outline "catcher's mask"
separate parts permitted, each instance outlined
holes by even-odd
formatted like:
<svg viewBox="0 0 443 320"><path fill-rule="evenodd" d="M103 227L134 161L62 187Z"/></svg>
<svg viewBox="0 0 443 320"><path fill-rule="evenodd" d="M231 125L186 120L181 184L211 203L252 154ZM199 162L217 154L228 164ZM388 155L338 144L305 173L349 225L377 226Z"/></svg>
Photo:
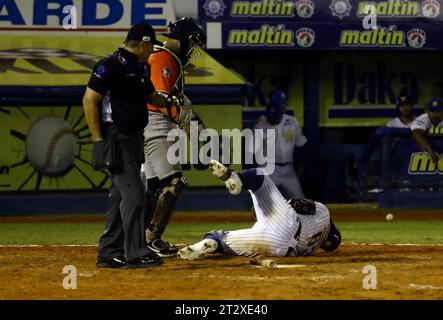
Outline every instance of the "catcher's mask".
<svg viewBox="0 0 443 320"><path fill-rule="evenodd" d="M322 249L325 251L330 252L336 250L339 246L341 242L341 235L340 231L336 228L335 224L330 219L330 227L328 235L326 239L320 247Z"/></svg>
<svg viewBox="0 0 443 320"><path fill-rule="evenodd" d="M169 32L164 35L170 38L175 39L180 41L180 53L179 57L183 65L186 65L190 59L194 59L200 54L198 50L199 47L204 48L206 43L206 34L193 18L189 17L186 17L178 19L173 23L169 23L168 30L169 28Z"/></svg>

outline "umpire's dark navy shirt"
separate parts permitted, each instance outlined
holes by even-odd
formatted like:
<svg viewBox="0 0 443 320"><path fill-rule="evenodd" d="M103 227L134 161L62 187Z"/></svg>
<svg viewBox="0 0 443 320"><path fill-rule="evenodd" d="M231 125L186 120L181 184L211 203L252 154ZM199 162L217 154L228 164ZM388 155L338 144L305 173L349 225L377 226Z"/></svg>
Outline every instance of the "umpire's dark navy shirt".
<svg viewBox="0 0 443 320"><path fill-rule="evenodd" d="M109 94L112 113L112 123L120 128L121 132L128 133L137 134L141 132L148 122L148 115L147 104L149 95L155 90L150 80L149 66L139 64L137 56L123 48L119 48L118 50L108 57L101 60L94 66L92 74L88 83L88 87L97 92L105 96Z"/></svg>

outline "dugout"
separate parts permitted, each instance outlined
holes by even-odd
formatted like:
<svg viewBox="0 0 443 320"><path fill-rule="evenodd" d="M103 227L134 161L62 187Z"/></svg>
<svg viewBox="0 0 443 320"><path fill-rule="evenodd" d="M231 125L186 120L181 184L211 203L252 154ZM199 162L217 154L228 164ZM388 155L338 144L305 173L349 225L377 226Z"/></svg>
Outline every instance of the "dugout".
<svg viewBox="0 0 443 320"><path fill-rule="evenodd" d="M397 115L395 104L399 92L406 89L416 100L414 111L417 115L423 113L429 99L434 97L443 98L443 84L441 77L443 66L441 59L442 1L425 2L375 1L377 31L363 26L365 1L300 1L284 12L271 14L264 1L255 1L253 5L261 10L239 11L239 1L227 1L225 11L218 16L207 10L201 10L200 15L215 33L219 30L217 41L213 40L213 55L225 64L238 70L247 80L255 85L256 97L249 100L251 105L261 106L271 88L270 79L276 76L281 78L289 97L289 107L302 125L309 142L308 158L302 184L308 196L327 203L353 203L361 201L374 201L383 206L399 207L402 200L383 193L370 197L361 197L360 159L373 132ZM368 183L374 189L378 182L390 179L391 191L395 191L398 185L394 176L380 176L384 162L376 153L366 162ZM430 197L438 197L438 192L423 191L418 186L411 191L416 196L415 201L429 207L437 206L438 201L428 201ZM437 183L440 176L438 172L422 176L424 180L432 176L428 183ZM415 147L410 139L405 139L405 143Z"/></svg>
<svg viewBox="0 0 443 320"><path fill-rule="evenodd" d="M272 87L270 83L271 76L279 75L287 84L290 112L294 114L302 125L304 132L311 143L306 166L305 175L302 179L303 186L310 197L329 203L375 202L385 206L400 206L399 200L385 200L371 193L361 198L359 170L360 160L374 131L383 126L397 114L395 103L398 93L402 90L408 90L415 98L414 114L419 115L423 113L430 98L443 96L443 83L440 76L443 68L440 50L415 51L375 50L269 50L264 49L255 51L239 50L226 52L210 51L214 56L225 64L238 70L247 80L255 85L255 95L250 101L250 105L261 106L260 95L266 97ZM380 188L382 162L378 148L365 165L368 190ZM440 175L436 172L427 176L435 183ZM437 202L424 200L422 202L434 207ZM425 195L421 189L419 195L430 197L439 195L429 193ZM431 134L434 142L442 138ZM408 137L407 143L414 147L414 142ZM425 68L422 61L426 62L433 67ZM409 159L409 154L405 154L405 159ZM247 58L251 54L255 59Z"/></svg>

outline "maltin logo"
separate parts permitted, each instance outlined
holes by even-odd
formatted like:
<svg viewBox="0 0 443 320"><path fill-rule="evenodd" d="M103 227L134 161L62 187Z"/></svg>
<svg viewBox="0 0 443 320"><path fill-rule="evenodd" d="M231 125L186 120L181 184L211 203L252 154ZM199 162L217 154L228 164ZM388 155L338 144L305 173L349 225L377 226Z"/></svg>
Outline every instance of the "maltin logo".
<svg viewBox="0 0 443 320"><path fill-rule="evenodd" d="M310 0L300 0L295 3L295 4L298 16L302 18L310 18L314 13L315 8L315 4Z"/></svg>
<svg viewBox="0 0 443 320"><path fill-rule="evenodd" d="M338 17L339 19L343 19L345 17L349 16L351 11L352 7L349 1L350 0L332 0L332 2L330 6L329 7L332 13L332 15Z"/></svg>
<svg viewBox="0 0 443 320"><path fill-rule="evenodd" d="M424 17L429 18L436 18L440 13L440 4L438 1L434 0L427 0L422 3L422 12Z"/></svg>
<svg viewBox="0 0 443 320"><path fill-rule="evenodd" d="M412 47L415 48L419 48L423 47L426 42L426 33L421 29L416 28L411 30L407 33L408 44Z"/></svg>
<svg viewBox="0 0 443 320"><path fill-rule="evenodd" d="M416 152L411 154L410 158L410 162L408 170L408 174L430 175L435 174L443 174L443 157L439 158L439 159L436 163L432 161L428 154L423 152Z"/></svg>
<svg viewBox="0 0 443 320"><path fill-rule="evenodd" d="M206 1L203 6L204 9L207 16L209 16L215 19L220 16L224 16L224 11L226 8L225 4L224 4L223 0L206 0Z"/></svg>
<svg viewBox="0 0 443 320"><path fill-rule="evenodd" d="M315 33L312 29L308 28L301 28L296 31L296 35L297 43L300 47L311 47L315 42Z"/></svg>

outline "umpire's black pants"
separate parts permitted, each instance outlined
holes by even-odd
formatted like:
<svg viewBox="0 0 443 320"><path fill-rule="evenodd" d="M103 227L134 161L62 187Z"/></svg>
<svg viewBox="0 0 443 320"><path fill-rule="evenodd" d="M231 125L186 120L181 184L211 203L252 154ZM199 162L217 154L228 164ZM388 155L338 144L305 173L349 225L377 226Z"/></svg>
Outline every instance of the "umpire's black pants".
<svg viewBox="0 0 443 320"><path fill-rule="evenodd" d="M142 135L129 135L118 132L116 135L116 152L119 159L119 163L117 167L111 171L112 183L109 193L109 203L106 215L107 218L105 230L99 241L99 245L98 254L100 258L111 258L125 256L127 260L132 260L148 253L148 249L146 245L145 224L146 216L146 200L144 188L141 181L140 172L141 165L144 161L143 150L143 139Z"/></svg>

